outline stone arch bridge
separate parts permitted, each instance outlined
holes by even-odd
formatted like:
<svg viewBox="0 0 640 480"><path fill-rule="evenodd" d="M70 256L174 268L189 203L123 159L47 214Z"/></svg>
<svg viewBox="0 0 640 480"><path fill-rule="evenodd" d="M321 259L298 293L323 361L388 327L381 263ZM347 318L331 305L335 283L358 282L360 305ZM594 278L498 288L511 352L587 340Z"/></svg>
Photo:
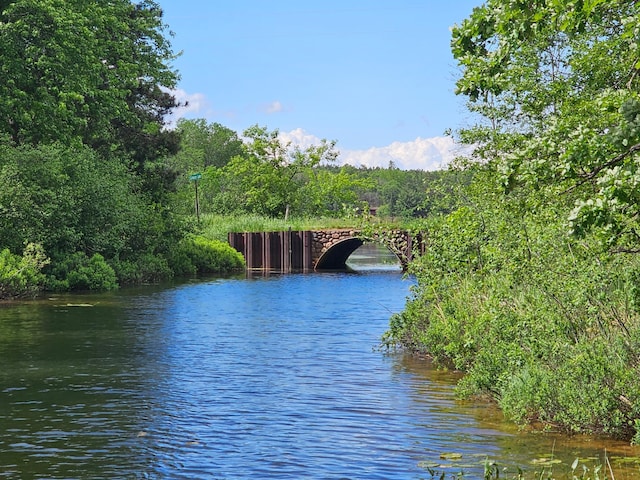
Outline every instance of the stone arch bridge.
<svg viewBox="0 0 640 480"><path fill-rule="evenodd" d="M424 243L421 235L414 236L404 230L391 230L369 235L355 229L332 229L330 230L262 232L229 233L228 238L229 244L243 255L246 261L247 269L282 272L324 270L346 270L346 261L353 252L365 243L373 242L385 245L397 257L405 270L415 254L424 252Z"/></svg>

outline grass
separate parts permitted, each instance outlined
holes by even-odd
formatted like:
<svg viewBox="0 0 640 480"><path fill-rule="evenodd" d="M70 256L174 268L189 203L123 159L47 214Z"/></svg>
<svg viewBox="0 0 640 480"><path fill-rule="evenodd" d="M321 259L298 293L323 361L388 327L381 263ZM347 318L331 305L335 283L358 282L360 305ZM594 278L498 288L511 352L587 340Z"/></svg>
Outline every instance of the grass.
<svg viewBox="0 0 640 480"><path fill-rule="evenodd" d="M252 232L298 230L311 230L341 228L356 228L360 226L361 220L357 219L313 218L292 218L285 222L284 219L277 219L254 215L225 216L212 214L201 215L200 222L200 234L207 238L227 241L227 234L231 232Z"/></svg>

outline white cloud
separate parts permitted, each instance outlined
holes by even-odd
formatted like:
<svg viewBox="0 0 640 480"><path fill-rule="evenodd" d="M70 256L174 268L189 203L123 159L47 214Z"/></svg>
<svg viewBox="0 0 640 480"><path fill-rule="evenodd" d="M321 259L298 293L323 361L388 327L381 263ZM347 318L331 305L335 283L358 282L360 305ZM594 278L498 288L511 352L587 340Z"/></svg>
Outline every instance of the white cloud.
<svg viewBox="0 0 640 480"><path fill-rule="evenodd" d="M264 112L268 114L272 114L277 113L284 111L284 107L280 101L274 101L264 106Z"/></svg>
<svg viewBox="0 0 640 480"><path fill-rule="evenodd" d="M405 170L419 169L424 170L436 170L444 168L458 156L468 153L468 149L454 142L451 137L444 137L420 138L410 142L395 142L385 147L374 147L364 150L342 150L338 159L339 164L348 164L356 166L372 167L388 167L391 161L399 168ZM321 139L299 128L288 132L281 132L280 136L284 141L288 141L303 148L319 143Z"/></svg>
<svg viewBox="0 0 640 480"><path fill-rule="evenodd" d="M209 103L205 95L201 93L190 94L181 89L177 89L173 90L168 90L168 93L172 94L181 106L176 108L168 118L168 124L169 128L173 128L179 119L191 114L198 114L205 116L209 108Z"/></svg>
<svg viewBox="0 0 640 480"><path fill-rule="evenodd" d="M291 144L299 147L303 149L320 143L322 140L314 135L310 134L301 128L298 128L289 132L279 132L279 138L286 143L290 142Z"/></svg>
<svg viewBox="0 0 640 480"><path fill-rule="evenodd" d="M387 167L392 161L397 168L408 170L414 169L427 170L436 170L444 168L459 155L464 153L462 147L454 143L453 139L449 137L418 138L410 142L393 142L390 146L380 147L375 147L365 150L357 150L345 151L341 156L341 162L358 166L375 167Z"/></svg>

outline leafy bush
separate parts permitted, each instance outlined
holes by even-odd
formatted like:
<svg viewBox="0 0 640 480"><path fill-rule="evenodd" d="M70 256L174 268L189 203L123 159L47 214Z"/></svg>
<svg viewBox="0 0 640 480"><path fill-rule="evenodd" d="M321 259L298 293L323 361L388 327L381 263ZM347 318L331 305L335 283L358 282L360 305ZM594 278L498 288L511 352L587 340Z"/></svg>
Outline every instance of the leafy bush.
<svg viewBox="0 0 640 480"><path fill-rule="evenodd" d="M90 258L83 252L77 252L55 263L52 267L48 279L48 289L55 291L82 290L90 290L94 291L109 290L116 289L118 285L115 273L112 267L108 265L103 256L99 254L95 254Z"/></svg>
<svg viewBox="0 0 640 480"><path fill-rule="evenodd" d="M41 245L31 243L27 245L22 256L12 254L8 249L0 250L0 299L5 299L29 297L34 297L42 290L46 276L40 272L49 262Z"/></svg>
<svg viewBox="0 0 640 480"><path fill-rule="evenodd" d="M561 212L568 206L556 197L546 198L542 192L517 192L511 196L497 195L489 165L459 200L459 208L448 215L429 218L423 225L429 236L427 252L410 267L419 280L414 295L402 313L393 317L383 340L386 345L430 354L438 363L466 372L458 387L462 395L488 395L496 400L508 416L519 423L536 422L573 432L606 433L640 441L640 385L640 315L638 311L638 275L640 260L636 255L612 255L601 250L597 239L587 237L577 240L568 236Z"/></svg>
<svg viewBox="0 0 640 480"><path fill-rule="evenodd" d="M241 254L226 243L218 240L210 240L200 236L192 236L183 240L174 254L174 263L173 267L176 272L180 274L199 273L225 273L244 268L245 264L244 259Z"/></svg>
<svg viewBox="0 0 640 480"><path fill-rule="evenodd" d="M181 242L179 247L174 249L170 254L168 262L175 276L191 276L197 274L197 270L192 260L191 256L187 253L187 249L183 247Z"/></svg>
<svg viewBox="0 0 640 480"><path fill-rule="evenodd" d="M140 284L157 283L172 278L174 273L170 267L166 258L160 256L147 253L140 256L133 260L120 260L112 262L120 283L129 285Z"/></svg>
<svg viewBox="0 0 640 480"><path fill-rule="evenodd" d="M182 239L187 228L186 223L167 206L168 200L163 193L170 188L171 175L159 165L150 166L143 177L147 183L163 177L168 185L158 185L154 194L144 191L142 179L133 174L126 163L117 158L104 158L87 147L70 147L59 144L15 147L0 143L0 222L0 249L5 248L15 252L25 244L25 240L39 242L50 256L60 264L50 287L60 290L89 288L96 289L112 288L107 277L95 284L90 278L98 273L77 272L67 278L69 272L77 270L76 263L81 266L90 259L75 257L77 251L100 253L106 262L116 268L124 283L153 281L172 276L164 257ZM81 268L99 268L86 265Z"/></svg>

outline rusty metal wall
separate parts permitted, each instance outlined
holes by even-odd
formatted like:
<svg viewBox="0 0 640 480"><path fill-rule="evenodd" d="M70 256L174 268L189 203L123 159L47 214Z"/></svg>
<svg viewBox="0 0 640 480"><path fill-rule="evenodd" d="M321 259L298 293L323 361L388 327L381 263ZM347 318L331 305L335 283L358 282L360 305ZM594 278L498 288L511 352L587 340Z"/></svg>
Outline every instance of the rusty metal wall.
<svg viewBox="0 0 640 480"><path fill-rule="evenodd" d="M229 244L244 256L247 268L251 270L267 270L277 272L308 271L313 269L312 246L313 233L309 231L281 231L279 232L261 232L229 233L228 238Z"/></svg>

